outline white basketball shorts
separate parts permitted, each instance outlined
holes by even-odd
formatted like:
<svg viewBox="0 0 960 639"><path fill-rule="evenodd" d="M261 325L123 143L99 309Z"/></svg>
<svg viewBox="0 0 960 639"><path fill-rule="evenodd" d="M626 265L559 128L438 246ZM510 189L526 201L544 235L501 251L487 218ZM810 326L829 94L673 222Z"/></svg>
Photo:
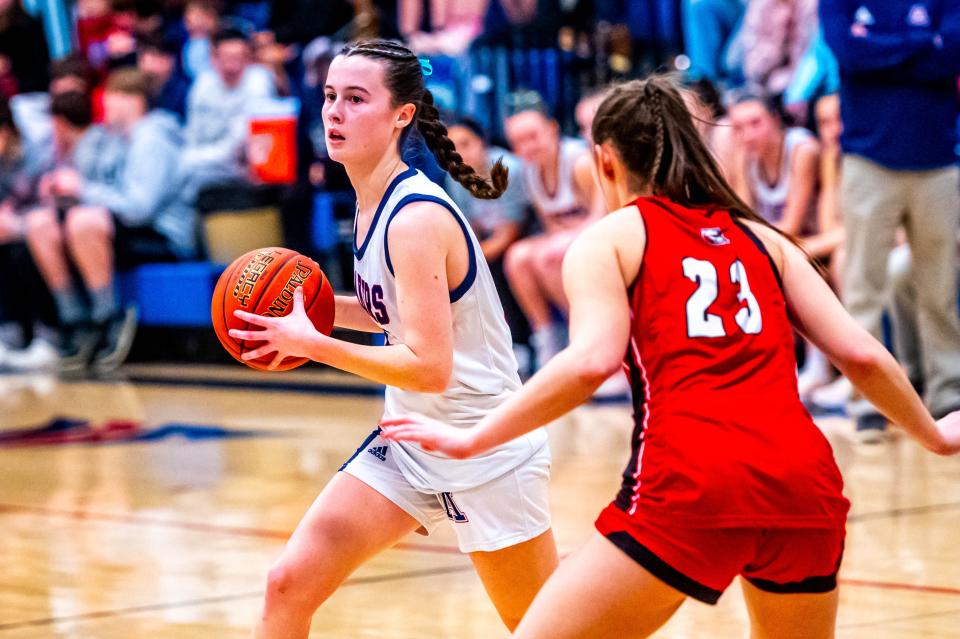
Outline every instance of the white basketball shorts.
<svg viewBox="0 0 960 639"><path fill-rule="evenodd" d="M493 480L470 489L453 493L425 493L417 491L408 483L392 457L389 443L378 435L379 429L374 431L341 469L365 483L390 500L420 523L428 536L446 519L453 525L461 552L495 551L530 540L544 533L550 528L549 487L550 453L546 444L522 465Z"/></svg>

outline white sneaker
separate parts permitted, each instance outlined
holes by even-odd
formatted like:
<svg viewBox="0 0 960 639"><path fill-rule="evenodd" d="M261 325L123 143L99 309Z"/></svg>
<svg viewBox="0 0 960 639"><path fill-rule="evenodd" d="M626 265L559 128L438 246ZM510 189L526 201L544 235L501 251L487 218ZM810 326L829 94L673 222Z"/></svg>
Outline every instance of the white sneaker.
<svg viewBox="0 0 960 639"><path fill-rule="evenodd" d="M47 371L56 369L59 363L59 352L56 346L46 339L41 337L36 337L25 350L9 351L6 358L6 366L12 370L24 372L31 371Z"/></svg>
<svg viewBox="0 0 960 639"><path fill-rule="evenodd" d="M540 369L553 357L565 348L566 344L566 340L563 329L555 324L535 331L531 334L530 343L534 350L536 369Z"/></svg>
<svg viewBox="0 0 960 639"><path fill-rule="evenodd" d="M513 346L513 350L518 366L518 372L521 380L526 380L530 375L532 360L531 349L526 345L514 343Z"/></svg>
<svg viewBox="0 0 960 639"><path fill-rule="evenodd" d="M830 382L829 372L817 367L803 368L798 375L798 393L801 399L805 400L809 399L812 392L826 385Z"/></svg>
<svg viewBox="0 0 960 639"><path fill-rule="evenodd" d="M798 393L801 399L806 401L813 390L828 384L831 380L831 365L823 353L813 345L807 343L806 348L807 359L804 366L798 374Z"/></svg>
<svg viewBox="0 0 960 639"><path fill-rule="evenodd" d="M851 398L853 393L853 387L849 380L844 376L840 376L834 382L813 390L810 394L810 398L813 403L820 407L828 409L840 409L844 408Z"/></svg>

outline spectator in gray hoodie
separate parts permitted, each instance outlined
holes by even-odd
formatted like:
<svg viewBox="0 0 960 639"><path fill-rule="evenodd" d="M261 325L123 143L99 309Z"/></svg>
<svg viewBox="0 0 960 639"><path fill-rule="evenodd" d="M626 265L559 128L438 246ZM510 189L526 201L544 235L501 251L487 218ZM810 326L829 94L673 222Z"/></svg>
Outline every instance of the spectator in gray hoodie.
<svg viewBox="0 0 960 639"><path fill-rule="evenodd" d="M176 118L167 111L149 109L149 82L137 69L120 69L108 77L104 97L105 126L91 127L74 149L73 168L61 168L51 177L51 190L57 205L32 211L27 218L27 237L32 253L53 294L62 324L68 328L60 365L69 369L80 369L91 363L100 373L118 367L129 351L137 321L132 310L121 311L115 292L114 268L128 268L138 264L190 258L196 252L194 209L182 199L177 179L181 137ZM90 305L86 305L79 287L71 279L69 261L74 262Z"/></svg>
<svg viewBox="0 0 960 639"><path fill-rule="evenodd" d="M231 28L222 28L212 38L213 69L203 72L196 80L188 96L184 135L185 145L180 163L185 195L193 201L200 190L206 187L238 180L246 176L245 148L250 107L257 99L275 96L275 89L272 77L267 69L253 63L253 48L243 31Z"/></svg>

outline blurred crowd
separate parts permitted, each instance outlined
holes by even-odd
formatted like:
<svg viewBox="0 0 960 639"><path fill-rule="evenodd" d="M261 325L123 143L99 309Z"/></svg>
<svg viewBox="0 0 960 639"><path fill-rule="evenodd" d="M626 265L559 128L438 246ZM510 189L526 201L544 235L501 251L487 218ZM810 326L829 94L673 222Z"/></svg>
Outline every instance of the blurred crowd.
<svg viewBox="0 0 960 639"><path fill-rule="evenodd" d="M137 314L117 294L116 274L147 263L205 259L201 219L225 205L269 199L282 210L287 244L309 254L315 193L349 194L347 176L325 156L321 112L324 71L342 42L371 37L401 38L439 71L427 81L446 114L450 135L467 163L484 172L502 157L513 179L500 200L477 201L444 175L414 139L408 161L444 185L474 226L501 292L522 372L529 374L564 346L566 306L559 273L564 252L581 229L606 212L594 181L589 126L607 83L656 71L674 71L685 85L688 108L732 186L761 216L799 239L857 319L894 350L935 415L960 408L960 323L957 316L957 249L960 190L957 155L960 6L953 2L766 0L293 0L277 2L194 0L37 2L0 0L0 364L9 369L112 370L124 361L133 339ZM823 409L847 408L866 441L880 439L886 422L832 368L826 355L798 337L798 393ZM287 168L278 179L262 166L278 139L252 132L258 114L276 112L280 103L297 119ZM614 379L603 392L625 393L625 380Z"/></svg>

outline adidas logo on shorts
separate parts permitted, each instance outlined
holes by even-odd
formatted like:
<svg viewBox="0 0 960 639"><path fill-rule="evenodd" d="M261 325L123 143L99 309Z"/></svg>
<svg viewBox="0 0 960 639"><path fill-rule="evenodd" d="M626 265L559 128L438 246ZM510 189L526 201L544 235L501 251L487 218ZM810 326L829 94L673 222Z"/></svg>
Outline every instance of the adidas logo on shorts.
<svg viewBox="0 0 960 639"><path fill-rule="evenodd" d="M378 446L376 447L370 447L367 451L382 461L385 461L388 448L387 446Z"/></svg>

